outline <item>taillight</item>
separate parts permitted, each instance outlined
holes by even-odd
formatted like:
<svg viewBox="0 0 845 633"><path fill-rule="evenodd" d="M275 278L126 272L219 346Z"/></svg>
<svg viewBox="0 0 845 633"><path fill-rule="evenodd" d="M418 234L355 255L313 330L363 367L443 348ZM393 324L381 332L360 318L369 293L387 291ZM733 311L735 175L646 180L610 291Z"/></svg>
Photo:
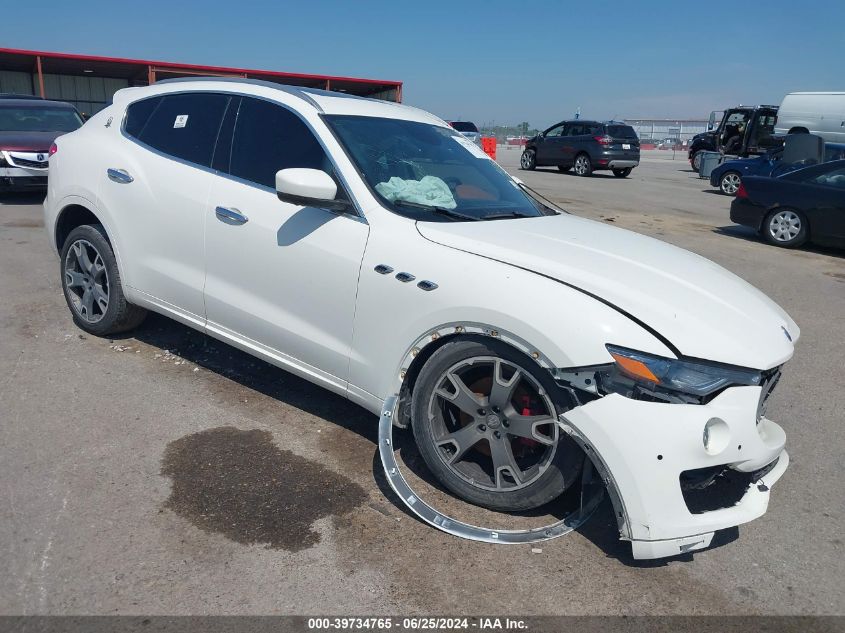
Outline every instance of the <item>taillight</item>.
<svg viewBox="0 0 845 633"><path fill-rule="evenodd" d="M744 185L745 184L741 182L739 187L736 193L736 198L742 198L744 199L749 197L746 189Z"/></svg>
<svg viewBox="0 0 845 633"><path fill-rule="evenodd" d="M57 153L58 149L57 143L53 142L50 147L49 150L48 155L51 156Z"/></svg>
<svg viewBox="0 0 845 633"><path fill-rule="evenodd" d="M612 138L606 135L604 136L598 136L592 137L601 145L609 145L613 142Z"/></svg>

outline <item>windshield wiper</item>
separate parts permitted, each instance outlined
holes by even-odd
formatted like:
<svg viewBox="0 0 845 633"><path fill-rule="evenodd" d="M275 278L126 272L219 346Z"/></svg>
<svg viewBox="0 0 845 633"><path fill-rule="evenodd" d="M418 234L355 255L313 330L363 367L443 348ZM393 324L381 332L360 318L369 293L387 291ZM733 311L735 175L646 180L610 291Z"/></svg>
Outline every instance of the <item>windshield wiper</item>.
<svg viewBox="0 0 845 633"><path fill-rule="evenodd" d="M570 213L564 209L557 207L557 205L543 196L543 195L521 182L517 185L526 192L538 202L542 206L550 211L554 214L566 213Z"/></svg>
<svg viewBox="0 0 845 633"><path fill-rule="evenodd" d="M509 218L518 218L537 217L541 217L533 215L513 211L509 212L506 212L487 215L480 219L487 220L491 220Z"/></svg>
<svg viewBox="0 0 845 633"><path fill-rule="evenodd" d="M396 200L392 204L398 205L426 210L434 213L456 219L474 221L480 220L480 218L473 216L463 214L444 207L417 203L404 200Z"/></svg>

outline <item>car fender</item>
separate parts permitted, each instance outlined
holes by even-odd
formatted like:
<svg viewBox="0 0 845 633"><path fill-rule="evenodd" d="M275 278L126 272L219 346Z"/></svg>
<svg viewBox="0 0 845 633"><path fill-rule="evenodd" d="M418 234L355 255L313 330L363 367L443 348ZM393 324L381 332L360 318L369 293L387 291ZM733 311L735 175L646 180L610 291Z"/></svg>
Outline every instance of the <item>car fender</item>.
<svg viewBox="0 0 845 633"><path fill-rule="evenodd" d="M547 369L592 365L611 361L604 344L614 343L665 356L675 356L660 339L619 310L575 288L536 273L426 240L416 231L413 222L395 217L374 223L361 268L349 372L350 391L371 394L373 401L365 405L378 412L384 399L399 392L410 359L441 338L451 335L479 334L496 337L516 347ZM427 280L436 286L427 291L417 285Z"/></svg>
<svg viewBox="0 0 845 633"><path fill-rule="evenodd" d="M127 282L124 275L125 267L122 262L121 239L114 220L107 210L94 202L92 192L86 192L91 198L78 193L66 195L54 203L46 201L44 205L45 221L45 226L49 232L49 239L56 253L60 254L62 245L56 244L56 230L61 215L73 206L83 207L92 213L103 227L107 235L113 251L121 277Z"/></svg>

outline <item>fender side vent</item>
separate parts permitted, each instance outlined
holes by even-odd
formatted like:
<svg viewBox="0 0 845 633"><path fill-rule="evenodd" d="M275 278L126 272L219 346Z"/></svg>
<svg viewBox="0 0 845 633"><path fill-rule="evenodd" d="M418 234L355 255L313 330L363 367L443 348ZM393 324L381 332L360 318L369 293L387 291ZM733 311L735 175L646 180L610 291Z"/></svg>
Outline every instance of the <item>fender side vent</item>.
<svg viewBox="0 0 845 633"><path fill-rule="evenodd" d="M438 284L428 280L421 280L417 285L417 287L425 291L432 291L438 288Z"/></svg>
<svg viewBox="0 0 845 633"><path fill-rule="evenodd" d="M405 272L400 272L395 275L396 279L404 283L412 282L415 278L415 276L409 273Z"/></svg>
<svg viewBox="0 0 845 633"><path fill-rule="evenodd" d="M391 273L394 269L388 265L380 264L374 267L374 271L380 274L385 275Z"/></svg>

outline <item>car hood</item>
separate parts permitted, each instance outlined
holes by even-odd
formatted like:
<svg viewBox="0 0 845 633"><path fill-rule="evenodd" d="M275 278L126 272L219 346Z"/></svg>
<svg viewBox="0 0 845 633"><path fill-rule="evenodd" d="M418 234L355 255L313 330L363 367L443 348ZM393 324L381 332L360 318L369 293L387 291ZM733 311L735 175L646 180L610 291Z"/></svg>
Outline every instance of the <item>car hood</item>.
<svg viewBox="0 0 845 633"><path fill-rule="evenodd" d="M55 139L66 132L54 131L24 132L0 131L0 150L22 151L33 152L44 151L48 150Z"/></svg>
<svg viewBox="0 0 845 633"><path fill-rule="evenodd" d="M513 265L554 279L597 297L646 325L667 340L683 355L763 370L781 364L791 356L800 332L797 326L781 308L753 286L709 260L658 240L615 227L570 215L478 222L417 223L422 237L439 244ZM624 346L626 341L606 341Z"/></svg>

